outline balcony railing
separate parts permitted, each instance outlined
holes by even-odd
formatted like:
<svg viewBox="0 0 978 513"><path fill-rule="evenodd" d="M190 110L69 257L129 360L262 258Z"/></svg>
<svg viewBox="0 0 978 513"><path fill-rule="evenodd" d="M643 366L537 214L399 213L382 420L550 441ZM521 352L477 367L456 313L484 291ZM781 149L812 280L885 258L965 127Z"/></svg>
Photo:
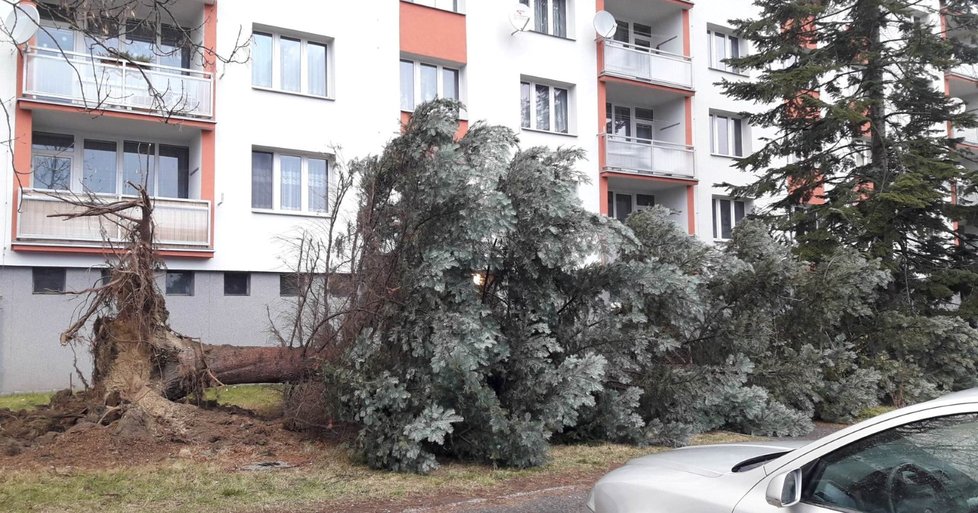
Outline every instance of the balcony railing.
<svg viewBox="0 0 978 513"><path fill-rule="evenodd" d="M692 63L690 58L679 55L624 43L612 40L607 40L603 42L604 50L604 66L603 73L635 79L647 82L659 83L692 89L693 85L692 74Z"/></svg>
<svg viewBox="0 0 978 513"><path fill-rule="evenodd" d="M954 138L962 138L964 143L972 145L978 146L978 128L954 128Z"/></svg>
<svg viewBox="0 0 978 513"><path fill-rule="evenodd" d="M122 228L108 220L97 217L85 217L70 219L49 216L78 212L83 209L61 200L55 191L39 191L27 189L21 193L17 237L19 241L56 243L78 245L100 245L107 241L117 243L124 241ZM198 249L210 247L210 202L201 200L154 198L155 242L163 247ZM112 195L98 195L97 198L107 202L126 198ZM129 216L137 218L142 214L136 209L122 212Z"/></svg>
<svg viewBox="0 0 978 513"><path fill-rule="evenodd" d="M603 134L606 156L605 163L606 167L627 172L640 174L672 176L684 178L695 178L694 152L692 147L686 145L617 135Z"/></svg>
<svg viewBox="0 0 978 513"><path fill-rule="evenodd" d="M71 104L91 109L118 110L144 112L168 117L213 118L213 75L209 72L145 63L134 64L126 60L80 53L33 47L25 54L24 95L33 99Z"/></svg>

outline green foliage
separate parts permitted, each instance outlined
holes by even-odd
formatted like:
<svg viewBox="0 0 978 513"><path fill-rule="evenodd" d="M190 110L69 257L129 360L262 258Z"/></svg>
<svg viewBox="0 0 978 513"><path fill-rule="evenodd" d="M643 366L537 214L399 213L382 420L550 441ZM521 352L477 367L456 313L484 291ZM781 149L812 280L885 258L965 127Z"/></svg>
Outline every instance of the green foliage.
<svg viewBox="0 0 978 513"><path fill-rule="evenodd" d="M382 155L352 163L361 178L357 238L364 251L355 263L358 329L349 336L343 355L326 367L327 384L361 428L356 451L372 467L428 473L441 455L519 468L545 464L551 439L684 445L695 434L721 428L756 434L787 436L809 431L814 417L844 421L877 404L879 390L900 382L903 398L916 400L941 389L962 386L975 365L955 360L973 349L972 329L951 318L933 318L920 326L917 319L882 314L876 307L893 283L880 258L868 259L854 249L837 245L814 262L803 260L763 221L744 221L724 246L709 245L685 233L661 206L631 215L626 224L588 212L580 204L576 190L583 177L574 168L579 150L520 149L511 131L476 123L462 139L454 139L458 105L447 100L419 106L403 135L392 141ZM929 360L944 367L934 375L923 362L937 337L948 354ZM894 344L901 344L903 358L892 358ZM887 334L870 334L866 328L875 324ZM890 347L873 346L883 339L893 339Z"/></svg>
<svg viewBox="0 0 978 513"><path fill-rule="evenodd" d="M811 296L814 318L831 322L844 331L843 344L831 342L836 360L822 395L836 397L836 405L815 409L829 418L847 419L853 405L872 395L898 403L918 400L974 383L978 333L971 328L978 320L974 291L977 279L974 229L955 226L952 221L972 226L976 218L974 154L948 134L948 127L976 127L975 115L944 92L943 70L978 63L978 50L958 35L978 30L978 7L973 1L953 0L938 6L911 0L758 0L759 14L755 19L735 21L740 36L755 43L751 55L732 60L732 65L751 72L755 79L722 83L728 96L756 103L761 110L748 116L752 125L768 128L774 135L737 166L753 174L749 185L731 188L735 196L772 199L765 217L780 228L797 234L795 253L828 273L812 284L826 294L851 294L851 298ZM848 269L857 257L877 261L889 280L874 298L865 294L878 284L827 264L840 263ZM856 318L820 310L835 300L850 304L837 313L861 312ZM797 325L819 331L805 316L796 318Z"/></svg>

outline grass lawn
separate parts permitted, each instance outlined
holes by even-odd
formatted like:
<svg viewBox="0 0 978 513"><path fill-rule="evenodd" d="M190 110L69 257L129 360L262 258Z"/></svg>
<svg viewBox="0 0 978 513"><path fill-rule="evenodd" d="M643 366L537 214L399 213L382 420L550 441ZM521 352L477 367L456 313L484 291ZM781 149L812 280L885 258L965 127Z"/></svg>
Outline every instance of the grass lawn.
<svg viewBox="0 0 978 513"><path fill-rule="evenodd" d="M282 385L232 385L205 389L205 396L206 400L213 400L224 405L232 405L251 410L263 415L275 413L281 408L282 392ZM29 409L48 404L55 392L40 392L6 395L0 395L0 409L20 410Z"/></svg>
<svg viewBox="0 0 978 513"><path fill-rule="evenodd" d="M40 393L30 393L7 395L0 396L0 409L9 409L15 411L35 408L35 407L48 404L54 392L42 392Z"/></svg>

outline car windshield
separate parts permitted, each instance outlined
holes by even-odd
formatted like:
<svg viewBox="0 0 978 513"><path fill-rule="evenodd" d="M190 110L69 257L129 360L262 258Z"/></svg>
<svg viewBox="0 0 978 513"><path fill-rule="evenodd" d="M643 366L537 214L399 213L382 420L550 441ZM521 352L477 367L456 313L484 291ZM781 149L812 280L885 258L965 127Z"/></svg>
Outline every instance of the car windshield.
<svg viewBox="0 0 978 513"><path fill-rule="evenodd" d="M871 436L845 447L818 460L807 469L803 497L806 502L866 513L899 513L915 511L942 511L948 513L978 513L978 414L966 414L929 419L905 425Z"/></svg>

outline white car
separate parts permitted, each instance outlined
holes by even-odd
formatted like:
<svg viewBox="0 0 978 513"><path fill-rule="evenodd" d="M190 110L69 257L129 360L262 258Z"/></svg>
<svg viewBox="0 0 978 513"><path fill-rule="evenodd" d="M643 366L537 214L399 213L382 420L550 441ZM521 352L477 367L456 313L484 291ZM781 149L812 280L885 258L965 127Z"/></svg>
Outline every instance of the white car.
<svg viewBox="0 0 978 513"><path fill-rule="evenodd" d="M587 506L598 513L978 513L978 388L887 413L857 424L813 442L765 442L689 447L634 459L603 477L592 489Z"/></svg>

